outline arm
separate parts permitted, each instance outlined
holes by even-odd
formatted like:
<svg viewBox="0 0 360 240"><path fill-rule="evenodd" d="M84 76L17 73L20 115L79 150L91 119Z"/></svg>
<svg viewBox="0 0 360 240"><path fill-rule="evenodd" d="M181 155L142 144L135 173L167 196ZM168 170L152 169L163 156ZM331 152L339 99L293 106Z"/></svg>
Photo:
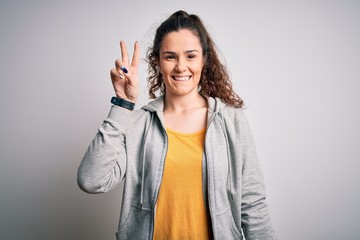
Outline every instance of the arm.
<svg viewBox="0 0 360 240"><path fill-rule="evenodd" d="M108 117L99 129L98 132L88 148L78 169L78 184L81 189L89 193L97 193L106 192L114 188L121 180L124 176L126 171L126 158L125 135L125 127L127 124L127 120L131 112L120 107L112 106L111 110Z"/></svg>
<svg viewBox="0 0 360 240"><path fill-rule="evenodd" d="M79 187L83 190L90 193L97 193L109 191L117 185L125 175L126 169L126 159L125 128L130 117L131 111L117 106L112 106L111 110L107 118L99 129L97 134L87 150L78 170L78 177L77 179ZM125 43L121 40L120 44L122 59L115 60L115 68L111 69L110 73L113 86L117 97L122 98L128 101L136 102L138 95L138 68L140 53L138 42L134 43L134 52L131 65L129 63L128 55Z"/></svg>
<svg viewBox="0 0 360 240"><path fill-rule="evenodd" d="M243 114L242 118L241 125L242 130L241 139L243 151L242 192L242 201L241 205L242 213L242 227L247 240L269 240L276 239L275 233L273 229L267 205L265 200L266 200L265 186L263 176L260 165L258 161L254 142L250 127L247 120Z"/></svg>

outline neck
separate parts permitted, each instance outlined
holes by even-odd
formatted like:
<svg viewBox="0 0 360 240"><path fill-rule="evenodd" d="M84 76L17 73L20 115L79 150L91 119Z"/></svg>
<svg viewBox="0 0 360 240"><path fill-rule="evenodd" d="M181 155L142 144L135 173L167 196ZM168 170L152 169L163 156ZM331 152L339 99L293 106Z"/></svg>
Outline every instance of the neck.
<svg viewBox="0 0 360 240"><path fill-rule="evenodd" d="M207 107L207 103L206 99L202 96L196 91L196 92L189 94L181 96L179 96L168 94L165 95L164 106L164 111L185 111L191 109L198 108Z"/></svg>

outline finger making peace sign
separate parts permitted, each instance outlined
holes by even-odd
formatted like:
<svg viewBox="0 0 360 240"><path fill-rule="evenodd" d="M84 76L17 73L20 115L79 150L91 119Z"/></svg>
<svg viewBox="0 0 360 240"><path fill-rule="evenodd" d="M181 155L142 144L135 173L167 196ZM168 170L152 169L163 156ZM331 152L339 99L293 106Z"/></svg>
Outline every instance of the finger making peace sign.
<svg viewBox="0 0 360 240"><path fill-rule="evenodd" d="M126 45L124 41L120 41L121 56L121 60L117 59L115 62L115 68L111 69L110 73L113 86L117 97L130 101L135 103L138 97L139 92L138 69L140 54L140 48L137 40L134 44L134 50L132 60L130 65L129 59Z"/></svg>

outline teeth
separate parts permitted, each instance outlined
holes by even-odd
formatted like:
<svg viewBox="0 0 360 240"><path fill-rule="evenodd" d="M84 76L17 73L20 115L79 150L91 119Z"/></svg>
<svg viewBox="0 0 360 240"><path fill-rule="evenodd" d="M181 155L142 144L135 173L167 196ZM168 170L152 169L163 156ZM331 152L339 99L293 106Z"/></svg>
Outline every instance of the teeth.
<svg viewBox="0 0 360 240"><path fill-rule="evenodd" d="M185 81L190 79L190 76L178 76L173 78L176 80L181 81Z"/></svg>

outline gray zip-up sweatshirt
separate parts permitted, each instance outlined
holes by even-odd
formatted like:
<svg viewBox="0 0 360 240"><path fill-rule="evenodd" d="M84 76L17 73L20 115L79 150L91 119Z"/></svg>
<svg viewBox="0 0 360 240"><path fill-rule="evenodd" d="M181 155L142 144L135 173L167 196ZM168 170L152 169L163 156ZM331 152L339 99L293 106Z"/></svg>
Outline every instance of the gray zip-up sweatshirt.
<svg viewBox="0 0 360 240"><path fill-rule="evenodd" d="M78 183L81 189L90 193L96 193L107 192L116 186L121 180L125 178L122 206L118 230L116 234L117 239L152 239L153 235L156 210L156 204L162 179L168 141L163 118L163 97L159 97L140 109L132 112L117 106L112 106L109 114L88 149L78 169ZM243 239L242 231L247 240L269 240L276 239L265 200L265 188L262 173L257 158L251 131L243 111L225 104L220 99L208 97L208 119L203 160L203 187L204 199L210 212L212 228L214 239Z"/></svg>

